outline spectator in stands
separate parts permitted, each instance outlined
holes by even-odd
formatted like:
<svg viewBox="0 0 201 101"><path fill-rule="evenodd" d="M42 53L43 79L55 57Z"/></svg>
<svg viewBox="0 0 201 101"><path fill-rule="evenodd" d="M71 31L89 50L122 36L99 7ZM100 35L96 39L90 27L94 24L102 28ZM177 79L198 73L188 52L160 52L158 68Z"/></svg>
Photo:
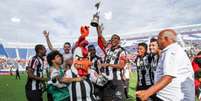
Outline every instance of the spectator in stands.
<svg viewBox="0 0 201 101"><path fill-rule="evenodd" d="M196 95L199 99L200 101L201 99L201 50L194 58L193 56L192 64L194 72L195 78L195 87Z"/></svg>
<svg viewBox="0 0 201 101"><path fill-rule="evenodd" d="M140 99L144 101L148 99L149 97L150 96L156 93L158 98L156 101L162 101L160 100L167 101L195 101L195 90L190 87L194 87L194 82L193 77L194 77L192 68L191 63L183 48L177 44L176 39L176 33L174 30L170 29L165 29L160 32L158 36L159 46L162 51L161 54L156 72L155 79L155 84L148 89L146 90L141 90L136 92L136 94Z"/></svg>
<svg viewBox="0 0 201 101"><path fill-rule="evenodd" d="M148 47L146 43L139 43L138 46L138 50L137 48L138 55L135 61L137 69L137 74L138 78L137 82L137 86L136 90L145 90L152 86L154 83L154 81L152 77L153 73L152 70L153 72L152 68L153 69L150 64L149 61L149 56L147 52L148 48L147 50ZM149 99L152 101L155 101L155 96L151 96ZM136 101L137 100L138 101L142 101L137 97Z"/></svg>
<svg viewBox="0 0 201 101"><path fill-rule="evenodd" d="M100 30L100 26L97 27L98 37L98 44L103 51L104 51L106 55L105 56L104 63L99 66L101 66L105 69L104 73L108 76L109 82L104 86L103 100L106 101L125 101L126 99L124 89L123 72L123 70L126 64L126 53L124 48L120 46L120 36L116 35L118 34L113 34L111 38L110 44L111 46L112 47L108 48L109 45L104 38L101 32L103 32ZM109 48L108 49L108 50L105 49Z"/></svg>
<svg viewBox="0 0 201 101"><path fill-rule="evenodd" d="M71 44L69 42L65 42L63 47L64 53L63 52L64 64L63 64L66 72L66 69L69 69L72 64L72 57L73 57L71 49ZM43 33L46 39L48 46L51 51L55 50L57 49L53 48L52 44L49 38L49 32L45 31L43 31Z"/></svg>
<svg viewBox="0 0 201 101"><path fill-rule="evenodd" d="M48 81L47 80L47 78L45 78L43 74L44 70L44 58L43 58L46 54L46 49L43 45L39 44L35 46L35 50L36 54L34 57L33 56L27 67L27 71L28 77L27 82L25 87L26 95L28 101L40 101L44 100L42 98L42 91L44 86L44 82Z"/></svg>

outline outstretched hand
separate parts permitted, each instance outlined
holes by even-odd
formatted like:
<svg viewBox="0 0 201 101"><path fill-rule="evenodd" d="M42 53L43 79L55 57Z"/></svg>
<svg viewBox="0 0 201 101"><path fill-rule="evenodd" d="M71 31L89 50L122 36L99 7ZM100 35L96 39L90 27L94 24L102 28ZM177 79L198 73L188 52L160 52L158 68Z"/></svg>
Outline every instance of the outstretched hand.
<svg viewBox="0 0 201 101"><path fill-rule="evenodd" d="M110 65L108 64L100 64L97 66L104 68L108 67Z"/></svg>
<svg viewBox="0 0 201 101"><path fill-rule="evenodd" d="M43 33L45 37L49 37L49 32L46 30L44 30Z"/></svg>
<svg viewBox="0 0 201 101"><path fill-rule="evenodd" d="M74 79L76 80L74 81L79 82L83 80L87 78L84 76L82 77L78 77Z"/></svg>
<svg viewBox="0 0 201 101"><path fill-rule="evenodd" d="M149 92L148 92L145 90L140 90L142 91L137 91L136 94L136 96L142 100L143 101L147 101L149 97Z"/></svg>

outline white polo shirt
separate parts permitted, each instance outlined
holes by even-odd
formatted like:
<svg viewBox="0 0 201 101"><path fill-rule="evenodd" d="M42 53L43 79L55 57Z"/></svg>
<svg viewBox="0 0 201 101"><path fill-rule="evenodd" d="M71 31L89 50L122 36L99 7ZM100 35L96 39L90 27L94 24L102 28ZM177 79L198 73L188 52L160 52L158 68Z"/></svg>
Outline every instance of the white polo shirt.
<svg viewBox="0 0 201 101"><path fill-rule="evenodd" d="M73 56L73 54L71 53L63 53L63 60L65 61L71 59Z"/></svg>
<svg viewBox="0 0 201 101"><path fill-rule="evenodd" d="M165 101L195 101L194 78L193 80L194 77L193 68L192 68L190 60L182 47L181 47L176 43L170 45L169 46L162 50L162 54L161 54L156 72L155 77L155 83L160 80L162 76L168 75L174 77L171 83L170 83L164 88L157 93L157 97Z"/></svg>

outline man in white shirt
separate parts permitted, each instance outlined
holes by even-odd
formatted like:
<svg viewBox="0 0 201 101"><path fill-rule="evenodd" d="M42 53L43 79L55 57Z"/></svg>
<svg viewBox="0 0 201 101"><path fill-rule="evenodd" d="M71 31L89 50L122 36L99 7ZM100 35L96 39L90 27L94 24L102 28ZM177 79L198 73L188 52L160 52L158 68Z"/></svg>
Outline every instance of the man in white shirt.
<svg viewBox="0 0 201 101"><path fill-rule="evenodd" d="M63 59L64 61L63 66L66 72L66 69L69 69L72 63L72 59L73 55L71 51L72 47L71 49L71 44L69 42L65 42L63 46L63 51L65 52L61 55L63 55ZM45 35L46 41L48 46L51 51L57 50L58 49L54 48L49 38L49 32L45 30L44 32L43 30L44 37Z"/></svg>
<svg viewBox="0 0 201 101"><path fill-rule="evenodd" d="M153 86L146 90L137 91L136 94L142 101L144 101L148 99L148 97L156 93L159 100L164 101L195 101L195 92L193 88L194 88L194 77L193 70L191 64L191 63L184 50L176 42L176 33L174 30L170 29L165 29L159 33L158 40L160 49L162 50L158 65L155 76L155 83Z"/></svg>

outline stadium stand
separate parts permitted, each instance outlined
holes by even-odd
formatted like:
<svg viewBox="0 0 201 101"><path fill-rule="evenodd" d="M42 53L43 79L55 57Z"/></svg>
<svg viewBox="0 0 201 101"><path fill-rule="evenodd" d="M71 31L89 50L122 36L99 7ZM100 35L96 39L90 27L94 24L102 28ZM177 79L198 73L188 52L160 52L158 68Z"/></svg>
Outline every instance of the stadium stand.
<svg viewBox="0 0 201 101"><path fill-rule="evenodd" d="M16 58L17 56L16 49L14 48L5 48L5 49L7 53L9 58Z"/></svg>
<svg viewBox="0 0 201 101"><path fill-rule="evenodd" d="M5 49L3 45L3 44L0 43L0 56L3 56L8 57L8 54L7 54Z"/></svg>
<svg viewBox="0 0 201 101"><path fill-rule="evenodd" d="M21 49L18 49L19 57L21 59L27 59L27 51L28 53L27 49L23 48L19 48Z"/></svg>

